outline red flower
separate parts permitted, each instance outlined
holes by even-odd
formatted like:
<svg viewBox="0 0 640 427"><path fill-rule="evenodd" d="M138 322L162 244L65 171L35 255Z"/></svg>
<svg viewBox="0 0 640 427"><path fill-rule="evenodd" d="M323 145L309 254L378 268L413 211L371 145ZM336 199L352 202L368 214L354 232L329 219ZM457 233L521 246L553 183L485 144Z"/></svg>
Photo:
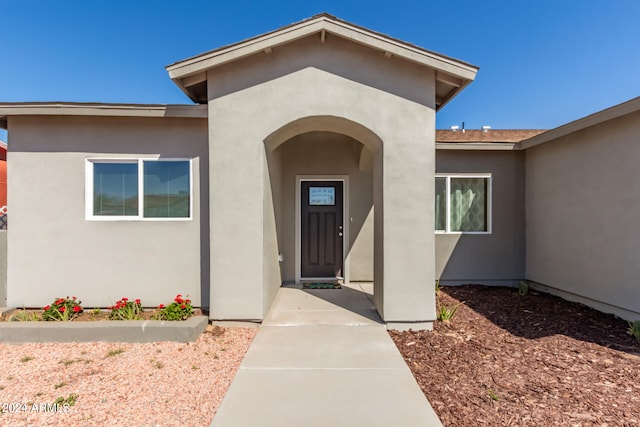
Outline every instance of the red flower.
<svg viewBox="0 0 640 427"><path fill-rule="evenodd" d="M136 299L135 302L138 306L139 305L141 304L141 300L140 299Z"/></svg>
<svg viewBox="0 0 640 427"><path fill-rule="evenodd" d="M186 305L182 304L184 305L181 305L181 309L186 309Z"/></svg>
<svg viewBox="0 0 640 427"><path fill-rule="evenodd" d="M76 296L74 296L71 298L75 301L77 299Z"/></svg>
<svg viewBox="0 0 640 427"><path fill-rule="evenodd" d="M80 306L78 305L77 305L73 307L73 311L76 313L80 312L82 310Z"/></svg>
<svg viewBox="0 0 640 427"><path fill-rule="evenodd" d="M124 302L128 301L128 298L124 297L126 298L122 298L123 303Z"/></svg>
<svg viewBox="0 0 640 427"><path fill-rule="evenodd" d="M61 313L65 312L66 308L67 307L63 306L59 308L59 310Z"/></svg>
<svg viewBox="0 0 640 427"><path fill-rule="evenodd" d="M46 311L50 309L50 306L48 305L44 307L44 311Z"/></svg>
<svg viewBox="0 0 640 427"><path fill-rule="evenodd" d="M164 304L160 304L158 307L158 309L164 309L165 307L165 305Z"/></svg>
<svg viewBox="0 0 640 427"><path fill-rule="evenodd" d="M188 299L184 302L187 304L190 304L191 302L192 301Z"/></svg>

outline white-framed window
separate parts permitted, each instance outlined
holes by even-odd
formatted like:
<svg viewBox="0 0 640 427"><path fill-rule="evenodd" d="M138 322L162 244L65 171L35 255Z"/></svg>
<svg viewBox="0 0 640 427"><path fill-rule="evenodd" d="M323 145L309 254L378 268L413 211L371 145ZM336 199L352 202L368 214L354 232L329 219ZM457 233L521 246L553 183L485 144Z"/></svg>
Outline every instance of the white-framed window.
<svg viewBox="0 0 640 427"><path fill-rule="evenodd" d="M435 231L441 233L458 233L491 234L491 174L436 174L435 181Z"/></svg>
<svg viewBox="0 0 640 427"><path fill-rule="evenodd" d="M86 159L86 220L188 220L192 218L192 159L157 159L138 158L134 159Z"/></svg>

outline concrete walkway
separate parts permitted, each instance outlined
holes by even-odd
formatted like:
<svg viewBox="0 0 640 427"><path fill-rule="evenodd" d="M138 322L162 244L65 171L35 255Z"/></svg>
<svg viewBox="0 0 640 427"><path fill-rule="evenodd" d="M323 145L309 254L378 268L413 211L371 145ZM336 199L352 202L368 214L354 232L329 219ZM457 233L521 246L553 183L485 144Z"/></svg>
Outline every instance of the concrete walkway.
<svg viewBox="0 0 640 427"><path fill-rule="evenodd" d="M421 391L377 314L370 299L372 288L368 285L357 285L337 290L304 290L294 287L281 288L223 401L212 423L213 427L357 427L361 426L374 427L418 427L441 426L440 421Z"/></svg>

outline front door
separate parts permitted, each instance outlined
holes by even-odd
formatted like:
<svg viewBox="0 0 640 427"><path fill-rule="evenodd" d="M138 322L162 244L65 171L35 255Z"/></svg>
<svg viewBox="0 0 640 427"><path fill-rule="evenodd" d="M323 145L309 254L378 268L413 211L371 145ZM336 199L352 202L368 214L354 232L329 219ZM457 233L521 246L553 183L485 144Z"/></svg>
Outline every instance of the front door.
<svg viewBox="0 0 640 427"><path fill-rule="evenodd" d="M343 181L301 181L301 278L334 278L343 276Z"/></svg>

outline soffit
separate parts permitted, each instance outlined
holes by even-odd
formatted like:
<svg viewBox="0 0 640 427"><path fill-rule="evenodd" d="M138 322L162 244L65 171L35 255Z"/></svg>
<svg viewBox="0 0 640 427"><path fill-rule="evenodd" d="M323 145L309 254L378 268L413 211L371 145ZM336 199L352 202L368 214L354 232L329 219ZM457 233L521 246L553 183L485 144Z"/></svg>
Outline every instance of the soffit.
<svg viewBox="0 0 640 427"><path fill-rule="evenodd" d="M207 52L200 55L177 62L166 67L170 77L194 102L207 103L206 72L219 66L256 54L268 54L272 50L303 38L317 36L318 43L323 43L327 35L336 36L378 51L382 57L390 58L396 56L436 71L436 105L438 110L455 96L475 78L478 67L422 48L361 27L327 14L321 14L265 34Z"/></svg>

